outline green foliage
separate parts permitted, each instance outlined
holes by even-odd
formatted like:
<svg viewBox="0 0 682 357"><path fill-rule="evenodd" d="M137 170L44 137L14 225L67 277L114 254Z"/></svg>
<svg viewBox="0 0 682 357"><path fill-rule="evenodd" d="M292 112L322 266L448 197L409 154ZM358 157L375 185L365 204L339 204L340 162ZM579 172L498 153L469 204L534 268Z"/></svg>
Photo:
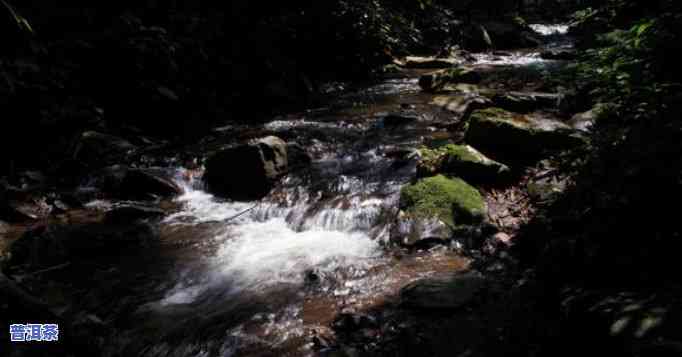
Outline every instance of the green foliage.
<svg viewBox="0 0 682 357"><path fill-rule="evenodd" d="M682 54L682 3L665 0L648 3L622 0L609 2L606 6L582 14L584 28L601 28L605 20L609 27L594 42L590 42L580 63L572 69L578 93L596 103L609 103L600 112L593 130L590 148L563 158L564 168L573 174L574 187L548 211L551 223L540 222L548 230L535 236L550 236L544 248L571 239L579 247L571 261L580 261L583 266L573 266L570 275L579 279L608 277L599 283L618 284L633 284L632 276L636 275L645 281L680 278L671 275L668 263L673 259L668 252L680 250L680 229L674 213L662 205L666 198L679 196L682 183L682 161L679 154L682 150ZM579 32L582 38L590 36L585 32ZM630 265L633 260L639 262L636 267Z"/></svg>

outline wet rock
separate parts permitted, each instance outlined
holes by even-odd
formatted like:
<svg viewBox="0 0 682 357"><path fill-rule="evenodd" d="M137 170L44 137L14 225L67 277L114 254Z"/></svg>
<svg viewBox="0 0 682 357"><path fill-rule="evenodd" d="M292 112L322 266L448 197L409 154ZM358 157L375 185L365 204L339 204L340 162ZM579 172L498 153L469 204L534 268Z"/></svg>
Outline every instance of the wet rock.
<svg viewBox="0 0 682 357"><path fill-rule="evenodd" d="M169 178L164 177L157 172L150 170L130 168L125 166L115 165L104 169L99 173L95 180L95 186L100 189L102 193L112 198L138 200L146 200L160 198L171 198L180 194L184 191L180 187Z"/></svg>
<svg viewBox="0 0 682 357"><path fill-rule="evenodd" d="M448 244L452 238L452 229L436 217L417 217L401 210L398 214L396 221L391 228L390 237L392 242L398 245L418 249L427 249L432 246Z"/></svg>
<svg viewBox="0 0 682 357"><path fill-rule="evenodd" d="M474 272L450 274L424 279L418 280L402 288L400 293L401 305L409 308L430 310L435 309L440 310L455 309L463 307L471 303L486 286L486 280L480 273Z"/></svg>
<svg viewBox="0 0 682 357"><path fill-rule="evenodd" d="M56 225L42 226L28 231L11 245L10 250L9 266L15 268L19 266L25 269L38 270L69 262L75 259L95 259L101 257L115 257L132 249L139 249L150 245L158 239L156 233L148 224L128 223L121 224L92 223L79 226L67 225Z"/></svg>
<svg viewBox="0 0 682 357"><path fill-rule="evenodd" d="M119 206L107 212L105 216L105 221L113 223L123 223L161 217L165 214L164 210L153 207L149 207L138 205L122 205L124 206Z"/></svg>
<svg viewBox="0 0 682 357"><path fill-rule="evenodd" d="M556 120L541 118L510 112L497 108L491 108L475 111L470 117L465 139L468 143L478 148L492 157L520 164L531 162L540 158L549 152L556 151L579 146L585 144L585 138L577 131L565 124Z"/></svg>
<svg viewBox="0 0 682 357"><path fill-rule="evenodd" d="M418 83L423 90L427 92L436 92L443 89L447 85L461 83L474 84L479 83L482 79L482 75L478 72L471 68L465 67L455 67L448 69L434 72L421 76Z"/></svg>
<svg viewBox="0 0 682 357"><path fill-rule="evenodd" d="M485 202L477 190L459 178L448 178L441 175L422 179L413 184L406 186L401 190L400 205L401 210L391 233L391 240L397 244L406 245L413 245L424 239L437 239L446 241L451 238L452 231L456 226L480 224L484 220L485 212Z"/></svg>
<svg viewBox="0 0 682 357"><path fill-rule="evenodd" d="M528 113L539 109L548 108L554 108L558 107L561 96L559 94L545 93L533 93L511 92L509 93L494 95L491 100L493 106L510 111L522 113Z"/></svg>
<svg viewBox="0 0 682 357"><path fill-rule="evenodd" d="M475 110L485 108L491 105L491 102L487 98L476 95L454 95L450 96L437 96L433 98L430 104L435 105L455 114L456 119L465 119Z"/></svg>
<svg viewBox="0 0 682 357"><path fill-rule="evenodd" d="M253 141L252 143L223 150L212 155L206 162L206 169L204 178L211 192L224 197L237 200L255 200L260 199L267 195L278 179L287 173L288 167L288 159L286 143L282 139L272 136Z"/></svg>
<svg viewBox="0 0 682 357"><path fill-rule="evenodd" d="M548 60L566 60L568 61L577 59L578 55L576 51L568 50L547 50L549 51L544 51L540 53L540 58Z"/></svg>
<svg viewBox="0 0 682 357"><path fill-rule="evenodd" d="M90 167L102 167L123 161L129 153L137 149L137 147L128 141L118 137L93 131L87 131L82 134L80 138L74 154L74 158L84 164Z"/></svg>
<svg viewBox="0 0 682 357"><path fill-rule="evenodd" d="M454 66L458 63L454 59L444 58L418 57L410 56L405 59L404 66L405 68L426 69L440 69L449 68Z"/></svg>
<svg viewBox="0 0 682 357"><path fill-rule="evenodd" d="M458 145L450 144L439 148L433 149L420 149L421 159L417 167L417 176L422 177L433 176L439 174L446 174L460 177L469 182L491 182L498 181L504 178L510 171L509 167L494 160L490 159L474 148L468 145Z"/></svg>

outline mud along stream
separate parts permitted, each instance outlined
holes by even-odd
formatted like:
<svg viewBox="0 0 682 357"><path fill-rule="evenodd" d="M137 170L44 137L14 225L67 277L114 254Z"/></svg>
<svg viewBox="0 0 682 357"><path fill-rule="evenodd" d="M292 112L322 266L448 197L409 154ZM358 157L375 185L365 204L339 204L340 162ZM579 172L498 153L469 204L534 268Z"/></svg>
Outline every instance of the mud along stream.
<svg viewBox="0 0 682 357"><path fill-rule="evenodd" d="M429 70L407 69L372 84L360 86L330 85L328 102L325 106L278 117L259 127L230 126L216 130L215 135L195 147L195 151L209 150L217 145L236 144L239 138L274 135L304 147L313 160L309 167L289 173L266 198L258 202L230 202L213 196L203 188L201 168L175 167L171 158L164 169L172 173L185 192L172 202L161 203L168 215L152 224L160 237L158 244L138 252L126 252L126 258L113 264L103 261L65 268L70 277L68 296L50 296L51 301L71 302L69 309L87 317L87 329L96 335L100 331L105 355L184 356L273 355L312 355L319 352L319 340L334 340L333 321L342 313L359 313L397 302L400 288L413 281L439 273L466 270L471 261L465 254L466 236L447 244L408 250L391 243L390 237L399 209L400 188L414 180L419 147L461 142L460 114L439 105L436 96L420 91L418 77ZM536 91L544 85L541 74L566 64L562 61L540 59L538 51L519 50L506 53L473 54L468 64L496 79L485 80L479 85L496 90ZM541 26L535 28L548 36L548 46L565 47L567 42L550 42L563 27ZM89 204L90 211L106 211L122 202L96 201ZM463 101L476 94L461 92L450 95ZM232 167L232 172L239 176L239 167ZM41 287L42 292L49 293L51 287Z"/></svg>

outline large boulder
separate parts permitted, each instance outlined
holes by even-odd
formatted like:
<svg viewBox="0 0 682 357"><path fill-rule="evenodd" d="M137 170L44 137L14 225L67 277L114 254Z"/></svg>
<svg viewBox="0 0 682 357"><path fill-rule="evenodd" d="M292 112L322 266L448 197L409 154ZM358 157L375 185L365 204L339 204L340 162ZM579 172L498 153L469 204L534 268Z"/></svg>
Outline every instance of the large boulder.
<svg viewBox="0 0 682 357"><path fill-rule="evenodd" d="M494 182L504 178L510 171L509 167L489 158L474 148L468 145L459 145L450 144L437 148L431 149L424 148L420 150L421 158L417 167L417 173L419 177L425 177L443 174L460 177L469 182Z"/></svg>
<svg viewBox="0 0 682 357"><path fill-rule="evenodd" d="M497 49L503 49L526 48L539 46L542 42L534 31L524 24L517 21L509 20L507 21L493 21L487 22L482 25L486 30L492 41L493 46Z"/></svg>
<svg viewBox="0 0 682 357"><path fill-rule="evenodd" d="M461 83L474 84L478 83L483 79L480 73L471 68L465 67L454 67L452 68L438 71L426 74L420 77L418 84L425 92L436 92L442 90L447 85Z"/></svg>
<svg viewBox="0 0 682 357"><path fill-rule="evenodd" d="M485 202L478 191L460 178L448 178L442 175L438 175L421 179L413 184L403 187L400 198L400 212L391 234L391 239L398 244L412 246L424 240L448 241L452 236L453 231L457 226L481 224L485 217L486 207Z"/></svg>
<svg viewBox="0 0 682 357"><path fill-rule="evenodd" d="M465 138L466 142L478 148L488 155L507 162L524 163L535 161L548 153L583 145L585 141L584 136L564 123L556 120L509 112L498 108L489 108L476 111L470 116Z"/></svg>
<svg viewBox="0 0 682 357"><path fill-rule="evenodd" d="M222 197L237 200L255 200L260 199L267 195L278 179L287 173L288 165L287 144L280 138L272 136L252 141L248 144L225 149L214 154L206 161L204 179L210 191Z"/></svg>
<svg viewBox="0 0 682 357"><path fill-rule="evenodd" d="M537 34L530 28L521 22L511 19L500 21L489 21L482 23L471 24L462 28L462 43L464 49L476 52L480 52L492 49L504 49L527 48L539 46L542 42Z"/></svg>
<svg viewBox="0 0 682 357"><path fill-rule="evenodd" d="M132 168L126 166L116 165L102 169L97 176L94 183L104 196L118 199L141 200L147 200L161 198L171 198L180 194L183 192L182 188L168 177L166 177L159 172L152 170Z"/></svg>
<svg viewBox="0 0 682 357"><path fill-rule="evenodd" d="M486 279L478 272L467 272L465 273L452 273L415 281L402 288L400 293L401 305L413 309L438 310L447 310L460 308L472 303L485 287L487 283Z"/></svg>

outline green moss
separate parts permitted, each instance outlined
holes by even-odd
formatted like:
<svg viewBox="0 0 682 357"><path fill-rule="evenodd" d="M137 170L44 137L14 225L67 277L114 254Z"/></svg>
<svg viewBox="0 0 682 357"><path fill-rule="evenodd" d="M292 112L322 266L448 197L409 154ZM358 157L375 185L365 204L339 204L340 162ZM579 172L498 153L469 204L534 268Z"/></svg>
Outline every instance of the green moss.
<svg viewBox="0 0 682 357"><path fill-rule="evenodd" d="M482 157L478 155L466 146L456 145L446 145L446 146L442 148L448 160L466 161L469 162L481 163L485 161Z"/></svg>
<svg viewBox="0 0 682 357"><path fill-rule="evenodd" d="M474 153L466 146L451 144L447 144L433 149L425 148L421 148L420 151L423 162L434 162L444 158L451 160L475 162L482 162L485 160Z"/></svg>
<svg viewBox="0 0 682 357"><path fill-rule="evenodd" d="M509 171L509 168L505 165L490 159L470 146L464 145L447 144L434 149L420 148L421 158L417 168L418 177L426 177L435 175L440 173L458 176L472 182L478 182L489 181L498 179Z"/></svg>
<svg viewBox="0 0 682 357"><path fill-rule="evenodd" d="M414 184L404 187L401 192L401 205L407 213L415 217L424 218L436 217L451 227L462 224L480 222L484 216L485 206L483 198L477 190L459 178L448 178L441 175L423 179Z"/></svg>

